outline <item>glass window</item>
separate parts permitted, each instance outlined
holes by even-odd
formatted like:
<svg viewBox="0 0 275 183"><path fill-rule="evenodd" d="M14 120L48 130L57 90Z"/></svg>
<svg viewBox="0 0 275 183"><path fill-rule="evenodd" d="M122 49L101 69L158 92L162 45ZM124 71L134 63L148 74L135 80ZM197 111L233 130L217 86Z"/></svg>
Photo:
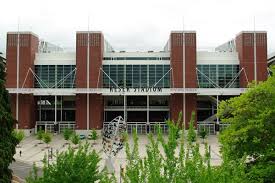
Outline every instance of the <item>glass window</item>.
<svg viewBox="0 0 275 183"><path fill-rule="evenodd" d="M204 88L211 88L218 87L215 85L219 85L221 87L239 88L239 77L237 77L233 84L232 82L233 80L236 75L238 74L239 70L239 66L237 65L198 65L197 67L200 71L197 72L197 75L199 83L198 82L199 87ZM212 81L211 83L209 80L209 79Z"/></svg>
<svg viewBox="0 0 275 183"><path fill-rule="evenodd" d="M54 87L63 88L70 88L75 87L75 78L76 74L72 71L75 69L75 65L36 65L35 68L35 72L38 76L40 78L38 83L37 79L35 79L35 87L38 88Z"/></svg>

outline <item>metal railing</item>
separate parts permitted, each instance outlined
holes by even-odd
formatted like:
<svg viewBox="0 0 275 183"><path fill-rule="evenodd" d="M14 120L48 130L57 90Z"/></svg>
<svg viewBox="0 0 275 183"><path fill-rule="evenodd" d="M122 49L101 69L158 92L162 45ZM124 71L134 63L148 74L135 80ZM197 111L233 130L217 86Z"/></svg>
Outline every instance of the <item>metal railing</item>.
<svg viewBox="0 0 275 183"><path fill-rule="evenodd" d="M164 122L150 122L149 124L146 122L127 122L127 131L130 135L131 134L135 131L137 131L138 134L146 134L151 132L155 134L158 132L158 126L163 133L168 133L168 127L166 123ZM110 123L108 122L104 122L103 127L105 128Z"/></svg>
<svg viewBox="0 0 275 183"><path fill-rule="evenodd" d="M37 133L37 131L38 131L40 127L44 127L45 128L41 128L43 129L47 132L53 133L55 129L54 128L55 124L54 126L54 121L36 121L35 129L35 133ZM57 126L58 130L59 133L63 132L65 128L68 128L74 130L75 128L75 121L63 121L61 122L57 122Z"/></svg>
<svg viewBox="0 0 275 183"><path fill-rule="evenodd" d="M76 125L74 121L66 121L68 122L62 121L64 122L59 122L59 133L61 133L66 129L70 129L75 130L75 127Z"/></svg>
<svg viewBox="0 0 275 183"><path fill-rule="evenodd" d="M206 129L207 134L214 135L216 134L215 125L215 123L199 122L198 121L197 126L198 133L204 129L205 131Z"/></svg>

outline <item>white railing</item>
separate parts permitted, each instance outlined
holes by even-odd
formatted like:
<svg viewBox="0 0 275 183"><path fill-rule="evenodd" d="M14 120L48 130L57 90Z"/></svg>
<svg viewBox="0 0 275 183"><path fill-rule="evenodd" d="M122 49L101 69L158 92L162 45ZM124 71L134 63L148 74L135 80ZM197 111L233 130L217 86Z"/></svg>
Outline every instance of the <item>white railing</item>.
<svg viewBox="0 0 275 183"><path fill-rule="evenodd" d="M54 131L54 121L36 121L35 129L35 133L37 133L37 130L38 132L40 126L44 126L44 128L46 132L50 132L53 133ZM59 133L63 132L65 128L68 128L74 130L75 128L75 121L63 121L61 122L57 122L57 126L58 130Z"/></svg>
<svg viewBox="0 0 275 183"><path fill-rule="evenodd" d="M215 125L215 123L199 122L198 121L197 126L198 133L204 129L205 131L206 129L207 134L214 135L216 134Z"/></svg>
<svg viewBox="0 0 275 183"><path fill-rule="evenodd" d="M63 122L59 122L59 133L62 133L66 128L69 129L75 130L75 127L76 125L74 121L69 121L65 122L67 121L61 121Z"/></svg>
<svg viewBox="0 0 275 183"><path fill-rule="evenodd" d="M146 134L151 132L155 134L158 132L158 128L160 128L160 129L163 133L167 133L168 131L168 127L166 123L164 122L150 122L148 125L147 122L127 122L127 131L130 135L131 134L135 131L137 131L138 134ZM105 128L110 123L108 122L104 122L103 127Z"/></svg>
<svg viewBox="0 0 275 183"><path fill-rule="evenodd" d="M122 109L123 111L124 107L125 106L106 106L103 108L108 109Z"/></svg>
<svg viewBox="0 0 275 183"><path fill-rule="evenodd" d="M150 109L169 109L169 106L149 106Z"/></svg>

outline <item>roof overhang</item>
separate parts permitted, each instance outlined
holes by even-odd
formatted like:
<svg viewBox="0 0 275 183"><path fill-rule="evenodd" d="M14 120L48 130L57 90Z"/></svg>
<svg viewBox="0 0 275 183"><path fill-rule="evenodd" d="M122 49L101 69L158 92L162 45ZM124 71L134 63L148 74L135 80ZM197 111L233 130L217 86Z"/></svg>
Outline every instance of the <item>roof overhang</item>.
<svg viewBox="0 0 275 183"><path fill-rule="evenodd" d="M104 88L89 88L91 89L83 88L70 88L64 89L46 88L18 88L20 89L12 88L7 88L10 94L32 94L38 96L56 96L54 95L61 96L72 96L78 94L101 94L105 96L136 95L157 95L161 96L165 95L180 94L186 93L186 94L209 95L230 95L234 96L239 95L245 92L248 88L184 88L153 88L149 89L145 88L146 89L138 88L120 89Z"/></svg>

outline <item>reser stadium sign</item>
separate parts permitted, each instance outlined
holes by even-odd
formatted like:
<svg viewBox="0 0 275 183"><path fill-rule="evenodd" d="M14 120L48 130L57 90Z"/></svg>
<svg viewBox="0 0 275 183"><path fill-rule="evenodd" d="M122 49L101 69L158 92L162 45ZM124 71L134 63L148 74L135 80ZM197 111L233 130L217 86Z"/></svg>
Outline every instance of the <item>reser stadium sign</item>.
<svg viewBox="0 0 275 183"><path fill-rule="evenodd" d="M162 92L162 88L160 87L136 87L132 88L124 87L120 88L116 87L111 87L110 90L110 92L116 93L117 92L146 92L144 93L149 92Z"/></svg>

